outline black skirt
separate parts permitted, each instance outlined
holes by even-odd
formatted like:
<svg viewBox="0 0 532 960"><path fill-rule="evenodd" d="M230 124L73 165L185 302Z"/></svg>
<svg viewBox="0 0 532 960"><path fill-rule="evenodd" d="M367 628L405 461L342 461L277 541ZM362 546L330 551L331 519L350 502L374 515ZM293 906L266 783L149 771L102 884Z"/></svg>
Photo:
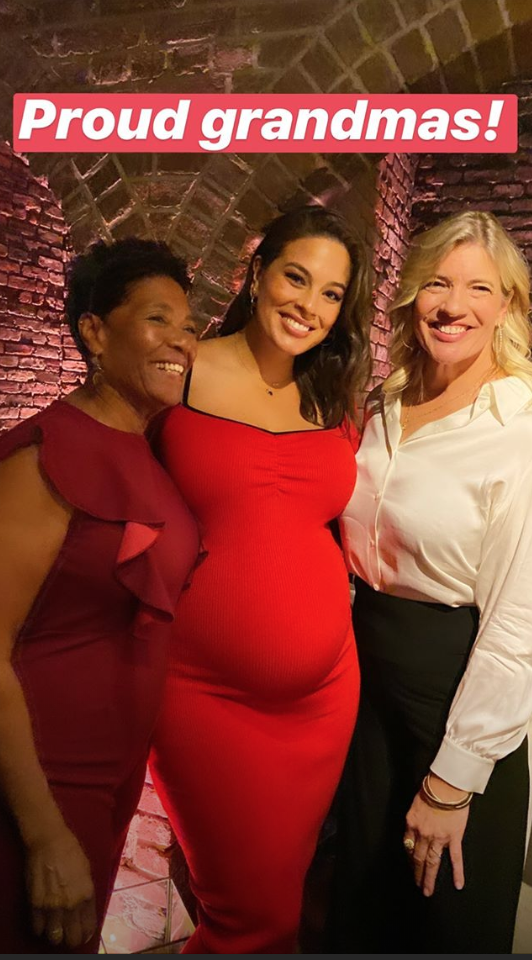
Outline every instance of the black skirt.
<svg viewBox="0 0 532 960"><path fill-rule="evenodd" d="M463 844L466 886L460 892L454 888L449 854L445 851L433 896L427 899L413 883L411 867L402 845L406 813L442 742L449 709L469 656L478 629L478 611L473 607L453 608L440 604L406 600L378 593L357 578L353 619L361 666L362 686L360 713L337 801L337 853L325 949L335 953L510 953L524 860L529 789L527 743L496 764L484 794L474 796Z"/></svg>

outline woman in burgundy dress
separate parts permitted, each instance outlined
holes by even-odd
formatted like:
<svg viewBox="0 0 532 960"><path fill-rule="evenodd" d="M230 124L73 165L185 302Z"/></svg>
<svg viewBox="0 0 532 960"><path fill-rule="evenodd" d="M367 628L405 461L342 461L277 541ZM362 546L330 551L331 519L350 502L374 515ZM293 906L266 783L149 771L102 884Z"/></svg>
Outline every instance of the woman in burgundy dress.
<svg viewBox="0 0 532 960"><path fill-rule="evenodd" d="M350 422L355 391L367 376L369 350L359 308L360 269L356 250L345 220L320 207L308 207L275 220L255 252L242 291L230 307L219 338L202 343L183 404L168 414L160 436L161 458L198 517L208 556L180 603L162 713L156 729L151 765L155 780L189 864L192 888L198 899L199 925L185 953L293 953L299 924L303 884L321 826L338 783L357 711L358 669L351 626L347 573L329 525L348 502L356 476Z"/></svg>
<svg viewBox="0 0 532 960"><path fill-rule="evenodd" d="M142 788L149 741L159 706L166 661L168 624L173 618L175 603L198 553L197 526L171 480L153 457L143 434L150 417L181 399L183 379L196 354L196 334L185 294L189 284L185 265L163 244L131 239L106 247L102 242L74 262L67 310L74 337L90 368L86 384L0 438L0 526L2 530L0 640L0 946L2 953L97 953L100 930L126 832Z"/></svg>

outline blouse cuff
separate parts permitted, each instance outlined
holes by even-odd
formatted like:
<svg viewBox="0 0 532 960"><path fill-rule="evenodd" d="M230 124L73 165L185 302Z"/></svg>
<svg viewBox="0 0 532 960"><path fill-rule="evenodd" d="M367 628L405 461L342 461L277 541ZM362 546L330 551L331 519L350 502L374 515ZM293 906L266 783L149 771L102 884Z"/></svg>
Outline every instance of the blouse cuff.
<svg viewBox="0 0 532 960"><path fill-rule="evenodd" d="M434 761L430 764L432 772L455 787L463 790L482 794L486 787L495 764L492 760L477 755L451 741L446 737L443 741Z"/></svg>

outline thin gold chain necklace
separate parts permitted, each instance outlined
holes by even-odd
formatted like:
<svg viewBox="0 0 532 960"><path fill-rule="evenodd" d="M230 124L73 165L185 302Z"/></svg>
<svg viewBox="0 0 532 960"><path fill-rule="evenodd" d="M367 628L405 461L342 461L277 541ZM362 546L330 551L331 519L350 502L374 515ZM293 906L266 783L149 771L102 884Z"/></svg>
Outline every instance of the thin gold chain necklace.
<svg viewBox="0 0 532 960"><path fill-rule="evenodd" d="M434 406L434 401L426 401L430 406L425 411L419 412L415 415L421 424L435 413L444 407L453 405L459 400L467 396L471 396L471 403L473 403L483 385L491 379L493 371L490 370L488 373L484 373L480 379L462 391L451 398L448 397ZM404 433L411 419L413 410L419 407L420 401L418 403L410 404L402 408L403 415L401 419L402 432Z"/></svg>
<svg viewBox="0 0 532 960"><path fill-rule="evenodd" d="M245 340L245 334L242 332L238 332L235 337L234 340L237 357L240 363L248 372L258 376L264 385L267 395L273 398L275 390L279 390L287 386L294 381L293 373L289 377L282 381L273 382L269 382L264 378L256 361L256 368L251 367L246 361L242 353L239 341L241 339ZM246 340L246 344L251 354L252 352Z"/></svg>

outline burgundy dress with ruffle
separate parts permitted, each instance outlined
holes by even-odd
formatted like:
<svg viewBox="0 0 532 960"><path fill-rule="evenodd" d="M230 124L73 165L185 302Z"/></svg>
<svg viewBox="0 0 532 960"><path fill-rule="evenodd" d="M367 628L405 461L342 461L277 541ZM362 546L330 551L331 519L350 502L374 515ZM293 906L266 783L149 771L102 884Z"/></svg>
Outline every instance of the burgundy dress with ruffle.
<svg viewBox="0 0 532 960"><path fill-rule="evenodd" d="M29 710L39 759L68 825L79 839L91 863L101 923L125 838L143 786L149 741L159 709L166 665L169 630L177 600L197 557L199 544L196 525L178 490L152 455L145 437L105 426L66 402L58 401L0 438L0 461L27 445L38 444L40 469L46 481L74 510L63 545L16 640L13 661ZM3 952L58 953L62 950L31 934L24 885L24 849L8 810L0 805L0 947ZM97 935L77 953L98 952Z"/></svg>

